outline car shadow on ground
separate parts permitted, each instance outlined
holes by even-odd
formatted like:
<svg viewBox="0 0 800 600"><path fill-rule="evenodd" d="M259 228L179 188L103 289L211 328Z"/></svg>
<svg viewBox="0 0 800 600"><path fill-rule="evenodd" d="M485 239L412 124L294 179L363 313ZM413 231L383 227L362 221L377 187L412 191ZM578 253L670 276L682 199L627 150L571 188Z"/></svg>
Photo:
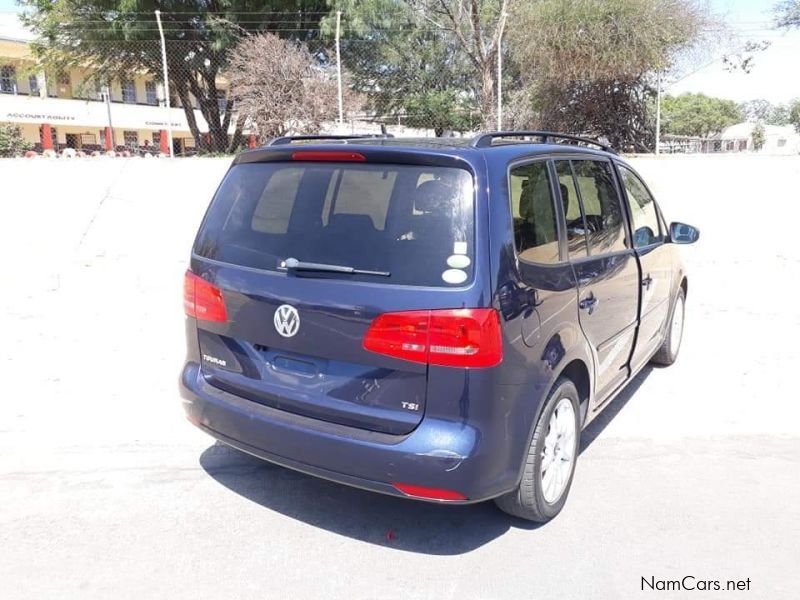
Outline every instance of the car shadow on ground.
<svg viewBox="0 0 800 600"><path fill-rule="evenodd" d="M505 515L491 502L465 506L445 506L407 500L365 491L334 483L271 464L217 442L205 450L200 457L200 465L214 480L243 497L264 507L305 523L354 539L406 551L435 555L457 555L471 551L499 537L512 528L534 530L541 526ZM634 395L652 368L647 366L582 434L580 452L585 451Z"/></svg>

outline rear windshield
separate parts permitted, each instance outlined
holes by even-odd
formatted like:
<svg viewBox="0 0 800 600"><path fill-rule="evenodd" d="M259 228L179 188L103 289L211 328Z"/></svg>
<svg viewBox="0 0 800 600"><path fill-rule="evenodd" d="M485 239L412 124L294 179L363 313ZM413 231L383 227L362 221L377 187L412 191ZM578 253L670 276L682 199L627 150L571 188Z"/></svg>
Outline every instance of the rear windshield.
<svg viewBox="0 0 800 600"><path fill-rule="evenodd" d="M372 271L389 272L391 276L324 274L320 276L419 286L451 286L464 284L472 279L474 243L474 194L472 176L463 169L424 166L345 163L275 163L236 164L227 174L211 206L195 246L197 255L227 263L267 270L277 270L287 258Z"/></svg>

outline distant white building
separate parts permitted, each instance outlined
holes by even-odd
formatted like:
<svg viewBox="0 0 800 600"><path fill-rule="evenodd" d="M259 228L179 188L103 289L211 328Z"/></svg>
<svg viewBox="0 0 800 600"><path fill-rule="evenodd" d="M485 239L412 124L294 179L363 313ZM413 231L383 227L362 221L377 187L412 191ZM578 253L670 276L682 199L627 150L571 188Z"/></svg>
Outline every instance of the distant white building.
<svg viewBox="0 0 800 600"><path fill-rule="evenodd" d="M755 151L752 136L756 123L745 122L730 126L710 138L711 142L709 152L732 152ZM767 139L759 152L767 154L795 155L800 153L800 134L790 125L785 126L763 125Z"/></svg>

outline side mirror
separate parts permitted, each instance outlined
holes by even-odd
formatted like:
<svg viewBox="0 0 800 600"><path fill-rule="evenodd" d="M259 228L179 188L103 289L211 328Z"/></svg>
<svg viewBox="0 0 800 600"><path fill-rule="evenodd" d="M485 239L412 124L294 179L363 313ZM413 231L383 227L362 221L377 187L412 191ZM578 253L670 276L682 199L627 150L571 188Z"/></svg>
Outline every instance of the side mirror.
<svg viewBox="0 0 800 600"><path fill-rule="evenodd" d="M669 227L670 241L677 244L690 244L694 243L699 239L700 231L696 228L690 225L678 222L672 222Z"/></svg>

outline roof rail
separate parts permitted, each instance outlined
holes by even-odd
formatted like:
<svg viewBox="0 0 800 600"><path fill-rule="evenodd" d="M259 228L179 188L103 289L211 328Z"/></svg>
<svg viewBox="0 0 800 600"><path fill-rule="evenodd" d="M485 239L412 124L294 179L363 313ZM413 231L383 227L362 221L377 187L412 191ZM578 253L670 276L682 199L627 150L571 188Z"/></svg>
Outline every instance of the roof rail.
<svg viewBox="0 0 800 600"><path fill-rule="evenodd" d="M352 139L364 139L387 138L395 137L391 134L355 134L351 135L329 134L323 134L319 135L309 135L285 136L274 138L266 146L289 145L298 141L313 141L318 140L322 141L329 140L337 140L346 141Z"/></svg>
<svg viewBox="0 0 800 600"><path fill-rule="evenodd" d="M602 150L608 152L616 153L610 146L599 141L589 138L556 132L535 130L527 131L497 131L482 133L475 136L471 142L471 146L477 148L483 148L492 146L493 140L497 138L508 138L537 137L541 138L541 143L547 143L552 139L556 139L567 140L597 146Z"/></svg>

